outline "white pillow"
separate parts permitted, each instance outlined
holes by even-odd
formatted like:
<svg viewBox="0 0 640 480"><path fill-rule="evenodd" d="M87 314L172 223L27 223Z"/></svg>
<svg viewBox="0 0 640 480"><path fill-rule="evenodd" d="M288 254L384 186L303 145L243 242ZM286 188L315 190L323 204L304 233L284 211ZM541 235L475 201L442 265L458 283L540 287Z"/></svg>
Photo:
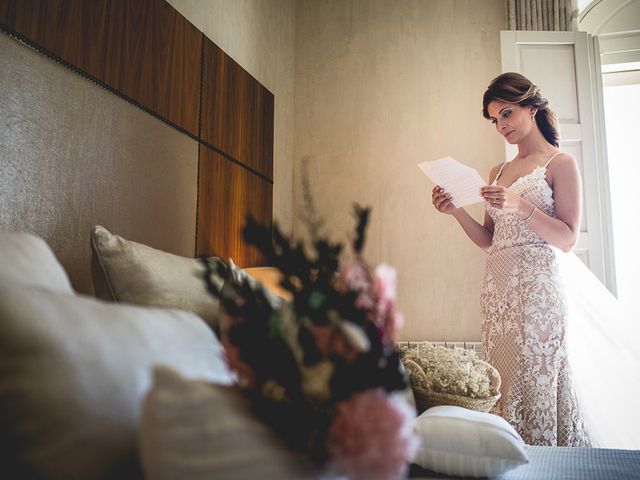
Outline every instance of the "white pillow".
<svg viewBox="0 0 640 480"><path fill-rule="evenodd" d="M0 280L0 447L1 476L11 471L10 478L43 478L54 480L132 478L137 470L135 447L141 400L151 381L151 367L159 362L169 365L188 377L229 384L235 380L226 364L222 347L211 330L200 318L189 312L138 307L102 302L90 297L57 293Z"/></svg>
<svg viewBox="0 0 640 480"><path fill-rule="evenodd" d="M426 410L416 420L415 429L423 441L414 460L415 464L435 472L451 475L473 477L489 477L498 475L529 462L524 446L524 442L512 426L500 416L488 413L479 412L455 406L438 406Z"/></svg>
<svg viewBox="0 0 640 480"><path fill-rule="evenodd" d="M19 232L0 232L0 278L13 283L34 286L61 293L75 294L66 273L49 246L43 239L31 234Z"/></svg>

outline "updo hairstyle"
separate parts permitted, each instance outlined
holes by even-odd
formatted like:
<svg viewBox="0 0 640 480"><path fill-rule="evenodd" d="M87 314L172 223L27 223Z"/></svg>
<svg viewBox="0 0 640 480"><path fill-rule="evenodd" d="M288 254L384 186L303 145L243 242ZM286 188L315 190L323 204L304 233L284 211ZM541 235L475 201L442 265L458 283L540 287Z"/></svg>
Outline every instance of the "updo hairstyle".
<svg viewBox="0 0 640 480"><path fill-rule="evenodd" d="M492 80L483 97L483 115L486 119L490 118L488 107L489 103L493 101L500 101L508 103L517 104L523 107L531 106L537 109L535 120L539 129L545 138L549 143L557 148L560 140L558 121L556 114L549 106L548 101L540 94L540 89L524 76L518 73L512 72L508 72L500 75Z"/></svg>

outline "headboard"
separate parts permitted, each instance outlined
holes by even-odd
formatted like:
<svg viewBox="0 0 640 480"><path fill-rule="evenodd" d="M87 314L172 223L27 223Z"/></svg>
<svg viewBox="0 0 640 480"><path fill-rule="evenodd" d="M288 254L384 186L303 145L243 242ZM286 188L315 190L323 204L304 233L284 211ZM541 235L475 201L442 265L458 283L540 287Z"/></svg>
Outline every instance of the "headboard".
<svg viewBox="0 0 640 480"><path fill-rule="evenodd" d="M270 92L164 0L0 0L0 57L3 63L0 78L0 229L29 231L46 239L64 265L77 291L91 293L89 236L92 225L99 224L126 238L184 256L217 255L224 259L231 257L242 267L263 264L257 251L241 241L240 229L248 212L267 225L272 222L274 97Z"/></svg>

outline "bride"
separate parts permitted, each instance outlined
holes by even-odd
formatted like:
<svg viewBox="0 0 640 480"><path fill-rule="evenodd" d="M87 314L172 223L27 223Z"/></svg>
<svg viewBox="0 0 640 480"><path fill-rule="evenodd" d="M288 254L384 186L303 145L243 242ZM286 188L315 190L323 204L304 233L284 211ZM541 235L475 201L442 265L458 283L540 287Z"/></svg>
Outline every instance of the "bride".
<svg viewBox="0 0 640 480"><path fill-rule="evenodd" d="M478 223L462 208L455 208L449 193L437 185L431 195L436 209L455 218L472 241L488 253L481 295L482 334L486 360L497 368L502 378L501 398L492 411L511 423L528 444L543 445L588 446L640 449L640 409L634 408L640 398L640 352L637 346L640 319L620 311L616 300L571 251L578 239L582 197L580 176L575 159L559 151L558 119L536 86L521 74L505 73L494 79L484 94L483 113L510 144L518 145L518 154L513 160L496 165L490 172L488 185L480 190L486 204L484 223Z"/></svg>

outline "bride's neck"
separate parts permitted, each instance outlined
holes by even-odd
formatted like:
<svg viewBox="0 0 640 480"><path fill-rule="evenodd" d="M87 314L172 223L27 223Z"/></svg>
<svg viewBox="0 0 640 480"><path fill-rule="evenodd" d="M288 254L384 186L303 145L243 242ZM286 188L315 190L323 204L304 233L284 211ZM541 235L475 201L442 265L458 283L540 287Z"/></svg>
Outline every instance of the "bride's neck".
<svg viewBox="0 0 640 480"><path fill-rule="evenodd" d="M532 156L552 154L555 150L553 146L549 144L542 134L536 127L519 143L517 144L518 152L517 159L525 159Z"/></svg>

